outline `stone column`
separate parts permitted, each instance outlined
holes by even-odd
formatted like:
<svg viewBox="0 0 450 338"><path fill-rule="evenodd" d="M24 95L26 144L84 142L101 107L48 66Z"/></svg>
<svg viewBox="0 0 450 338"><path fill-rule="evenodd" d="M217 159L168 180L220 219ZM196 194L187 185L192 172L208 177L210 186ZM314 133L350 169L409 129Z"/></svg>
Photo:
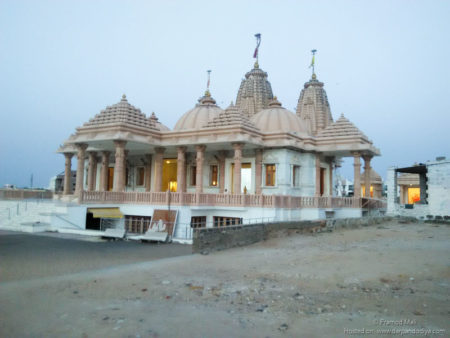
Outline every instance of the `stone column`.
<svg viewBox="0 0 450 338"><path fill-rule="evenodd" d="M388 215L392 215L396 214L396 205L398 204L397 193L397 175L396 168L394 167L390 167L387 172L387 190L388 188L387 195L387 213Z"/></svg>
<svg viewBox="0 0 450 338"><path fill-rule="evenodd" d="M165 148L161 147L157 147L156 149L155 147L155 177L153 191L157 192L161 192L162 190L162 177L163 163L163 159Z"/></svg>
<svg viewBox="0 0 450 338"><path fill-rule="evenodd" d="M363 156L364 162L364 171L365 169L364 180L365 190L364 197L370 198L370 189L371 181L370 183L371 174L371 170L370 161L371 163L372 156L366 155Z"/></svg>
<svg viewBox="0 0 450 338"><path fill-rule="evenodd" d="M108 189L109 166L109 161L110 153L109 151L102 151L102 158L101 162L102 166L101 165L100 185L100 191L107 191Z"/></svg>
<svg viewBox="0 0 450 338"><path fill-rule="evenodd" d="M88 186L87 190L90 191L94 191L95 189L95 180L97 163L96 152L89 152L88 156L89 160L88 175Z"/></svg>
<svg viewBox="0 0 450 338"><path fill-rule="evenodd" d="M241 192L241 176L242 156L242 152L243 144L241 143L234 143L232 145L234 149L234 194L240 194Z"/></svg>
<svg viewBox="0 0 450 338"><path fill-rule="evenodd" d="M202 193L203 191L203 172L204 154L206 147L207 146L202 145L198 145L197 147L196 145L196 150L197 154L196 155L196 193Z"/></svg>
<svg viewBox="0 0 450 338"><path fill-rule="evenodd" d="M125 160L125 151L126 141L117 140L114 141L115 147L115 160L114 179L113 190L117 192L121 192L125 191L125 166L124 168Z"/></svg>
<svg viewBox="0 0 450 338"><path fill-rule="evenodd" d="M262 166L263 150L261 149L256 149L255 152L255 193L257 194L261 194L262 192L261 186L262 180Z"/></svg>
<svg viewBox="0 0 450 338"><path fill-rule="evenodd" d="M129 150L124 150L123 167L124 168L123 173L124 191L126 191L127 183L127 160L129 152Z"/></svg>
<svg viewBox="0 0 450 338"><path fill-rule="evenodd" d="M148 192L149 192L151 187L151 169L152 159L152 155L148 154L146 155L145 156L145 175L144 179L145 191Z"/></svg>
<svg viewBox="0 0 450 338"><path fill-rule="evenodd" d="M329 160L329 196L333 196L333 191L334 187L333 184L333 174L334 164L332 156Z"/></svg>
<svg viewBox="0 0 450 338"><path fill-rule="evenodd" d="M71 193L71 161L73 154L71 153L64 153L65 159L65 172L64 179L63 194L66 195L72 194Z"/></svg>
<svg viewBox="0 0 450 338"><path fill-rule="evenodd" d="M320 175L321 171L320 170L321 166L320 155L318 154L316 154L315 161L315 194L316 196L320 196Z"/></svg>
<svg viewBox="0 0 450 338"><path fill-rule="evenodd" d="M361 174L361 170L360 153L356 152L354 154L353 152L354 162L354 197L359 198L361 197L361 180L360 176Z"/></svg>
<svg viewBox="0 0 450 338"><path fill-rule="evenodd" d="M426 173L420 173L419 176L420 197L420 199L419 203L422 204L426 204L427 202L427 178Z"/></svg>
<svg viewBox="0 0 450 338"><path fill-rule="evenodd" d="M219 193L224 193L225 185L225 160L227 155L227 151L223 150L222 150L220 151L219 152Z"/></svg>
<svg viewBox="0 0 450 338"><path fill-rule="evenodd" d="M84 189L83 185L84 183L84 171L86 150L88 146L87 144L78 143L77 142L76 147L78 151L77 156L77 172L76 181L75 194L79 196Z"/></svg>
<svg viewBox="0 0 450 338"><path fill-rule="evenodd" d="M186 147L182 146L177 148L177 192L185 192L186 190L186 158L185 154L186 150Z"/></svg>

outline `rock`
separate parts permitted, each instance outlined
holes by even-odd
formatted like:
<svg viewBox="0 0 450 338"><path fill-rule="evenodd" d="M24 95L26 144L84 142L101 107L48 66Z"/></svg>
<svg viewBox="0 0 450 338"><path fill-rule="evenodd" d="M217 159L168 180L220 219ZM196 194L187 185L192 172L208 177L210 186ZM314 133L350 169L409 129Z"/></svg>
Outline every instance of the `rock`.
<svg viewBox="0 0 450 338"><path fill-rule="evenodd" d="M171 282L167 280L163 280L165 281L162 281L162 285L167 285L171 283Z"/></svg>
<svg viewBox="0 0 450 338"><path fill-rule="evenodd" d="M413 314L417 316L421 316L425 314L424 313L418 310L414 311Z"/></svg>
<svg viewBox="0 0 450 338"><path fill-rule="evenodd" d="M147 290L147 288L145 288L141 289L142 292L146 292Z"/></svg>
<svg viewBox="0 0 450 338"><path fill-rule="evenodd" d="M279 330L283 332L287 330L289 328L288 324L284 323L283 324L282 323L278 329Z"/></svg>
<svg viewBox="0 0 450 338"><path fill-rule="evenodd" d="M208 255L209 254L209 250L204 250L200 252L202 255Z"/></svg>

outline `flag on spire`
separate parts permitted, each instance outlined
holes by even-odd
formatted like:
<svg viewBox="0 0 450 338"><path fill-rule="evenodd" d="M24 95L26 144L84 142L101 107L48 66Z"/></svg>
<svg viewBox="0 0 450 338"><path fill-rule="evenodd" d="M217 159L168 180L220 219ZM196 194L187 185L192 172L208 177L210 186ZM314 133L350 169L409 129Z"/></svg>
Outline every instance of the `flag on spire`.
<svg viewBox="0 0 450 338"><path fill-rule="evenodd" d="M207 70L208 76L207 85L207 89L209 92L210 82L210 76L211 70Z"/></svg>
<svg viewBox="0 0 450 338"><path fill-rule="evenodd" d="M315 54L317 51L318 50L314 49L310 52L312 52L312 58L311 65L308 67L313 69L312 70L313 78L315 77L315 73L314 69L315 63Z"/></svg>
<svg viewBox="0 0 450 338"><path fill-rule="evenodd" d="M255 34L255 35L257 43L257 45L254 52L253 58L259 59L258 58L258 52L261 41L261 35L262 34L259 33Z"/></svg>
<svg viewBox="0 0 450 338"><path fill-rule="evenodd" d="M311 63L310 68L314 68L315 60L315 54L317 51L318 50L314 49L310 52L312 52L312 59Z"/></svg>

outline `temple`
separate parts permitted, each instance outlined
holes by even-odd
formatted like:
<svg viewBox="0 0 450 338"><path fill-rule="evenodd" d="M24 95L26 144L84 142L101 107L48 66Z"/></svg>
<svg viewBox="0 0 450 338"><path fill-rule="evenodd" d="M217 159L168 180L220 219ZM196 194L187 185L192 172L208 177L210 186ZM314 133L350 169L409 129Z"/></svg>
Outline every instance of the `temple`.
<svg viewBox="0 0 450 338"><path fill-rule="evenodd" d="M103 213L95 211L108 209L119 218L125 218L124 226L133 232L145 232L146 227L131 228L134 221L140 219L153 219L164 210L174 212L172 219L163 219L173 223L172 234L175 238L189 237L191 227L231 225L270 220L320 219L327 213L337 217L360 217L367 209L383 207L381 201L370 199L371 184L378 175L372 174L371 159L381 154L366 135L342 115L334 122L323 83L318 80L314 71L299 94L297 109L295 113L283 107L273 92L266 72L261 69L257 60L240 85L235 103L223 109L217 105L209 90L209 79L207 90L194 106L180 117L172 130L160 123L154 112L148 117L129 102L124 94L118 103L107 107L75 131L57 151L65 156L65 171L63 199L76 201L86 220ZM348 198L334 196L334 170L345 156L354 160L354 197ZM74 156L77 160L75 190L71 185L71 169Z"/></svg>

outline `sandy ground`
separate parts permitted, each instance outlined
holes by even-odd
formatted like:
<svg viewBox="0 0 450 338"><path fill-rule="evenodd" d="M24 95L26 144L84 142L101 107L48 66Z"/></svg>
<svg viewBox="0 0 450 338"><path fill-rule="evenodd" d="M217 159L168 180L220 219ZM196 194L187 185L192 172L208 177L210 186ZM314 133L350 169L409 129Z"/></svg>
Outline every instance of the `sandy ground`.
<svg viewBox="0 0 450 338"><path fill-rule="evenodd" d="M0 284L0 337L286 337L385 337L450 336L450 268L450 229L447 225L401 224L391 222L371 227L312 235L291 235L250 246L206 255L188 255L130 264L103 257L109 267L100 269L83 263L76 273L69 273L63 268L55 268L57 273L19 273L21 259L9 255L2 247L15 236L0 235L0 272L11 271L10 264L20 265L14 272L4 275ZM46 256L41 258L36 254L34 270L46 269ZM54 265L75 264L66 253L63 259L51 261ZM127 249L119 249L120 255L127 255ZM52 251L55 256L59 255L60 248ZM17 242L15 253L22 248Z"/></svg>

